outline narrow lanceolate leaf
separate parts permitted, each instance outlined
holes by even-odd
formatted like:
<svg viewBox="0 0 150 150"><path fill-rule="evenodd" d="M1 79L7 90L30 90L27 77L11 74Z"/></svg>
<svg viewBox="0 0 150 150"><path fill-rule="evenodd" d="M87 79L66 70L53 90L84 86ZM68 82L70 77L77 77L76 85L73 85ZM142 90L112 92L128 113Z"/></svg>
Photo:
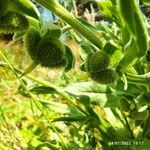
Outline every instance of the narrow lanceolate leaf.
<svg viewBox="0 0 150 150"><path fill-rule="evenodd" d="M148 31L145 25L144 19L141 11L139 7L136 2L136 0L119 0L119 5L120 11L122 18L123 21L125 25L129 30L136 42L138 50L138 56L141 57L145 54L148 48Z"/></svg>
<svg viewBox="0 0 150 150"><path fill-rule="evenodd" d="M74 67L75 63L75 57L72 52L70 48L67 46L65 46L66 50L66 52L65 56L67 60L67 65L65 67L65 72L69 71L70 70Z"/></svg>
<svg viewBox="0 0 150 150"><path fill-rule="evenodd" d="M125 69L134 65L136 62L138 58L137 54L138 52L137 48L136 43L133 39L129 39L131 40L125 45L124 50L124 55L120 62L119 63L119 67L120 65L122 69Z"/></svg>
<svg viewBox="0 0 150 150"><path fill-rule="evenodd" d="M53 94L57 93L57 90L56 89L52 87L40 86L35 86L37 87L32 87L34 88L30 89L30 93L31 92L35 94Z"/></svg>

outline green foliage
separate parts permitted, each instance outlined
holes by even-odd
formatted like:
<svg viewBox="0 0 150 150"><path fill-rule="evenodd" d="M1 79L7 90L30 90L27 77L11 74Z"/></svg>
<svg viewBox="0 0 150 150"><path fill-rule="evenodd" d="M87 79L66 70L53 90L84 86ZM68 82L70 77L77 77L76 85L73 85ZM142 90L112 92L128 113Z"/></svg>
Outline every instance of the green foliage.
<svg viewBox="0 0 150 150"><path fill-rule="evenodd" d="M7 0L6 1L0 0L0 17L6 14L7 12L8 5Z"/></svg>
<svg viewBox="0 0 150 150"><path fill-rule="evenodd" d="M130 39L128 43L124 46L124 54L122 58L119 63L119 66L123 67L121 68L123 69L128 68L130 65L130 67L134 65L136 62L138 58L137 53L138 53L137 50L137 46L134 40L132 39Z"/></svg>
<svg viewBox="0 0 150 150"><path fill-rule="evenodd" d="M67 63L65 67L65 70L66 72L70 70L74 67L75 63L75 57L71 50L68 46L65 46L66 52L65 56Z"/></svg>
<svg viewBox="0 0 150 150"><path fill-rule="evenodd" d="M102 13L105 14L103 15L109 18L112 18L113 17L112 12L115 13L113 12L114 10L113 6L111 2L112 1L101 1L97 3L99 4L101 11L102 9Z"/></svg>
<svg viewBox="0 0 150 150"><path fill-rule="evenodd" d="M150 125L150 63L148 41L149 43L148 26L149 19L141 13L140 8L141 1L130 0L91 1L82 1L84 6L92 1L92 5L88 8L84 14L88 21L76 18L83 18L76 11L80 10L79 3L76 9L75 1L64 2L63 6L55 0L35 0L41 5L45 7L58 16L56 22L45 21L40 16L35 4L28 0L16 0L12 1L6 0L5 3L0 0L0 33L5 33L0 36L4 38L13 37L14 42L0 41L0 104L0 136L1 140L0 145L1 149L32 149L91 150L102 150L140 149L145 150L149 149ZM22 71L30 62L32 58L32 64L22 73ZM102 20L95 23L98 13ZM124 141L129 142L129 145L121 145ZM28 75L34 68L39 64L38 68ZM69 13L64 7L69 5ZM148 4L147 0L143 0L143 4ZM100 13L98 10L96 4L100 6ZM25 50L22 44L22 37L24 44ZM6 35L6 33L11 33L11 35ZM30 58L27 57L27 51Z"/></svg>
<svg viewBox="0 0 150 150"><path fill-rule="evenodd" d="M119 99L119 101L118 106L121 111L128 112L130 111L130 104L128 100L125 98L123 97Z"/></svg>
<svg viewBox="0 0 150 150"><path fill-rule="evenodd" d="M149 111L147 110L146 110L142 112L138 112L137 110L133 110L132 112L131 110L130 117L131 118L135 120L146 120L147 119L149 115Z"/></svg>
<svg viewBox="0 0 150 150"><path fill-rule="evenodd" d="M22 31L26 31L28 29L29 25L29 23L26 17L22 14L14 12L8 12L7 14L1 17L0 18L0 32L3 33L12 33Z"/></svg>
<svg viewBox="0 0 150 150"><path fill-rule="evenodd" d="M145 4L143 5L150 6L150 4L149 0L143 0L141 1Z"/></svg>
<svg viewBox="0 0 150 150"><path fill-rule="evenodd" d="M148 31L145 25L143 17L140 9L137 4L136 0L130 1L131 0L126 1L122 0L119 0L121 16L123 21L128 28L129 30L136 42L138 50L137 53L139 57L143 56L147 50L148 48ZM139 32L140 31L142 32Z"/></svg>

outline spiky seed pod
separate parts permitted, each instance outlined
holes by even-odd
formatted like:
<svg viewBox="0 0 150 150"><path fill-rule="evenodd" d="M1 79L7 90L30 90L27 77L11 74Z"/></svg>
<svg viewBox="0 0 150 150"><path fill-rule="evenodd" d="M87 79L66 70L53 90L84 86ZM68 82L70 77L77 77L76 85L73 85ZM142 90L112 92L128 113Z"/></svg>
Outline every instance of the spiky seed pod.
<svg viewBox="0 0 150 150"><path fill-rule="evenodd" d="M62 61L57 64L53 66L50 67L52 68L58 68L65 67L66 66L68 62L66 58L65 57Z"/></svg>
<svg viewBox="0 0 150 150"><path fill-rule="evenodd" d="M48 67L52 67L52 68L56 66L57 67L59 63L59 66L62 61L63 60L64 62L65 54L65 46L63 44L58 38L54 37L44 36L39 43L37 47L37 55L36 53L37 57L39 63L40 61L41 66Z"/></svg>
<svg viewBox="0 0 150 150"><path fill-rule="evenodd" d="M8 13L0 18L0 33L12 33L22 31L20 32L27 30L29 26L29 23L26 17L22 14L14 12L8 12Z"/></svg>
<svg viewBox="0 0 150 150"><path fill-rule="evenodd" d="M31 59L35 60L36 61L37 50L37 46L41 39L40 33L34 28L30 28L26 34L25 35L23 39L25 48L27 49L29 56L30 54Z"/></svg>
<svg viewBox="0 0 150 150"><path fill-rule="evenodd" d="M100 72L100 71L105 69L109 66L110 60L109 56L103 51L98 51L96 52L90 53L87 57L86 61L85 62L85 67L87 72L91 72L92 74L92 72L97 73L95 72Z"/></svg>
<svg viewBox="0 0 150 150"><path fill-rule="evenodd" d="M99 72L91 72L90 75L93 80L101 84L108 84L113 83L116 79L117 77L116 72L110 69L104 69L106 70L102 70Z"/></svg>

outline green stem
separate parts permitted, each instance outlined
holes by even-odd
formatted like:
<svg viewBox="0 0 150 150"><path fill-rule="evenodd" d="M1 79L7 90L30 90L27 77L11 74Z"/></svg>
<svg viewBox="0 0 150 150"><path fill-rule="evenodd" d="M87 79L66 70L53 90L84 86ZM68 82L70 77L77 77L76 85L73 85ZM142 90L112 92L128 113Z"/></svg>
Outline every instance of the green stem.
<svg viewBox="0 0 150 150"><path fill-rule="evenodd" d="M140 80L136 80L128 79L128 81L127 79L128 83L141 86L146 86L147 88L148 84L144 79L144 81Z"/></svg>
<svg viewBox="0 0 150 150"><path fill-rule="evenodd" d="M63 146L67 149L68 149L65 143L65 141L61 135L62 134L59 134L57 130L53 124L49 121L49 119L43 110L40 106L38 102L30 92L26 86L19 77L17 73L13 67L9 62L5 56L2 52L1 50L0 53L0 54L9 67L16 76L19 81L23 87L32 99L36 105L39 110L40 110L42 114L45 118L49 124L56 133L62 142L62 146Z"/></svg>
<svg viewBox="0 0 150 150"><path fill-rule="evenodd" d="M68 25L66 26L61 29L62 33L64 33L72 29L72 27Z"/></svg>
<svg viewBox="0 0 150 150"><path fill-rule="evenodd" d="M128 83L139 85L148 86L150 86L150 73L146 73L148 74L138 75L127 74L126 76L128 80Z"/></svg>
<svg viewBox="0 0 150 150"><path fill-rule="evenodd" d="M34 61L33 62L29 67L28 65L28 67L22 74L20 77L20 78L28 74L34 70L38 65L40 63L38 63Z"/></svg>
<svg viewBox="0 0 150 150"><path fill-rule="evenodd" d="M128 130L132 138L134 139L134 135L131 128L129 123L126 117L122 111L122 114L124 118L126 123L126 127Z"/></svg>
<svg viewBox="0 0 150 150"><path fill-rule="evenodd" d="M150 72L145 74L139 75L127 74L127 78L128 77L132 79L136 79L137 81L137 79L140 80L146 79L150 79Z"/></svg>
<svg viewBox="0 0 150 150"><path fill-rule="evenodd" d="M56 1L58 0L36 0L37 2L50 10L63 20L67 23L73 28L77 31L87 39L93 43L95 45L101 49L103 48L103 44L100 40L96 33L88 28L88 27L84 25L70 13L62 6Z"/></svg>
<svg viewBox="0 0 150 150"><path fill-rule="evenodd" d="M150 132L150 115L149 115L145 123L143 131L143 137L146 137Z"/></svg>
<svg viewBox="0 0 150 150"><path fill-rule="evenodd" d="M74 14L77 18L78 17L78 13L76 4L75 0L72 0L74 12Z"/></svg>

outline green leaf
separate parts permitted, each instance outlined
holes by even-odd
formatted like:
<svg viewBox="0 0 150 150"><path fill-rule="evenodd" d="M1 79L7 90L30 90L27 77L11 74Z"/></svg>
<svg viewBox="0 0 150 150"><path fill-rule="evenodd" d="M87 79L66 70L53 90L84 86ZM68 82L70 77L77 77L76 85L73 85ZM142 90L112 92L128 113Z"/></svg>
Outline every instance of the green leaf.
<svg viewBox="0 0 150 150"><path fill-rule="evenodd" d="M112 40L117 42L115 43L117 43L121 42L119 38L116 34L111 31L111 27L110 29L107 25L106 27L106 23L104 21L102 22L97 23L96 27L102 34L102 35L105 39L107 41ZM115 28L117 29L117 26L114 26L116 27L112 27Z"/></svg>
<svg viewBox="0 0 150 150"><path fill-rule="evenodd" d="M27 18L29 22L29 26L35 28L37 29L35 30L40 30L40 24L39 20L36 19L30 16L26 16L26 18Z"/></svg>
<svg viewBox="0 0 150 150"><path fill-rule="evenodd" d="M78 83L75 83L65 88L64 87L64 91L75 97L80 97L78 98L87 97L89 98L85 99L87 102L84 101L85 104L87 104L89 103L89 99L90 99L90 103L93 104L99 105L103 107L116 107L117 105L118 96L116 95L112 92L113 90L109 87L108 86L99 84L95 82L82 82Z"/></svg>
<svg viewBox="0 0 150 150"><path fill-rule="evenodd" d="M137 52L138 52L136 44L134 40L133 39L129 39L131 40L125 45L124 50L124 55L119 63L119 66L123 67L121 68L123 69L127 69L129 67L133 66L136 62L138 58L137 56Z"/></svg>
<svg viewBox="0 0 150 150"><path fill-rule="evenodd" d="M82 63L80 66L80 70L86 72L85 63Z"/></svg>
<svg viewBox="0 0 150 150"><path fill-rule="evenodd" d="M78 118L83 117L81 118L85 117L82 112L79 111L78 108L75 107L71 105L70 107L69 105L56 102L50 101L47 102L43 101L39 101L44 107L49 109L50 110L55 112L56 113L63 115L65 115L65 117Z"/></svg>
<svg viewBox="0 0 150 150"><path fill-rule="evenodd" d="M56 25L49 21L45 21L41 20L41 31L43 35L46 35L59 38L61 35L61 29Z"/></svg>
<svg viewBox="0 0 150 150"><path fill-rule="evenodd" d="M142 0L143 4L147 6L150 6L150 1L148 0Z"/></svg>
<svg viewBox="0 0 150 150"><path fill-rule="evenodd" d="M115 65L120 61L122 57L122 53L120 49L115 45L111 42L110 41L106 43L103 50L108 54L110 55L110 65Z"/></svg>
<svg viewBox="0 0 150 150"><path fill-rule="evenodd" d="M143 15L136 1L137 0L119 0L119 6L121 14L122 19L125 25L126 25L130 32L132 37L135 41L137 46L137 53L139 57L141 57L145 54L148 49L148 31L146 27L145 21L144 20Z"/></svg>
<svg viewBox="0 0 150 150"><path fill-rule="evenodd" d="M89 23L85 20L84 19L80 19L78 18L79 21L93 32L97 37L102 39L102 35L98 29L94 26ZM102 44L104 43L102 42L101 42Z"/></svg>
<svg viewBox="0 0 150 150"><path fill-rule="evenodd" d="M53 94L57 93L57 90L56 89L52 87L41 86L37 86L35 87L31 89L30 88L30 92L34 93L35 94Z"/></svg>
<svg viewBox="0 0 150 150"><path fill-rule="evenodd" d="M89 42L82 42L80 45L82 49L83 49L86 54L92 53L93 51L93 50Z"/></svg>
<svg viewBox="0 0 150 150"><path fill-rule="evenodd" d="M102 10L103 15L108 18L112 18L113 14L114 9L113 11L113 6L111 2L112 1L99 1L98 4L100 8L100 10Z"/></svg>
<svg viewBox="0 0 150 150"><path fill-rule="evenodd" d="M75 63L75 57L72 52L70 48L67 46L65 46L66 50L66 55L65 56L67 60L67 65L65 67L65 72L69 71L70 70L74 67Z"/></svg>
<svg viewBox="0 0 150 150"><path fill-rule="evenodd" d="M125 98L123 97L119 99L118 107L121 111L125 111L126 112L130 111L130 104L128 100Z"/></svg>
<svg viewBox="0 0 150 150"><path fill-rule="evenodd" d="M16 32L13 36L13 40L15 41L19 40L23 37L25 33L23 32Z"/></svg>
<svg viewBox="0 0 150 150"><path fill-rule="evenodd" d="M98 31L96 27L92 25L84 19L82 19L78 18L79 21L83 24L94 32L97 32Z"/></svg>
<svg viewBox="0 0 150 150"><path fill-rule="evenodd" d="M142 111L144 112L138 112L137 110L133 110L132 112L131 110L130 117L131 118L135 120L146 120L147 119L149 115L149 111L147 110Z"/></svg>
<svg viewBox="0 0 150 150"><path fill-rule="evenodd" d="M68 121L66 122L70 121L72 122L75 121L83 121L87 118L84 116L78 115L80 116L70 117L60 117L56 118L53 120L54 122L57 121Z"/></svg>
<svg viewBox="0 0 150 150"><path fill-rule="evenodd" d="M81 103L83 103L85 105L89 105L90 103L90 97L89 97L85 95L80 95L79 98Z"/></svg>

